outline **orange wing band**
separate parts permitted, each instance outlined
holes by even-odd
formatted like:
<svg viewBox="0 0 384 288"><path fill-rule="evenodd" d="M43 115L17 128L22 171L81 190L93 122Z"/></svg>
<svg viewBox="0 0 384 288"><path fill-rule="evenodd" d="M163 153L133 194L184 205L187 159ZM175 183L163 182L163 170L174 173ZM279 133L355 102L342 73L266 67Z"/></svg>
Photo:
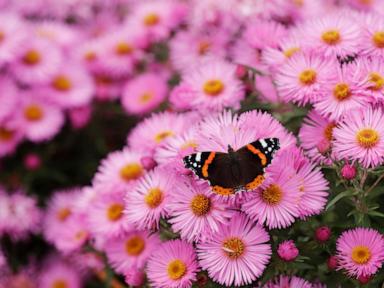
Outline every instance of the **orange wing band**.
<svg viewBox="0 0 384 288"><path fill-rule="evenodd" d="M206 179L208 176L208 169L209 163L210 165L215 157L215 152L211 152L205 162L202 168L202 174Z"/></svg>
<svg viewBox="0 0 384 288"><path fill-rule="evenodd" d="M216 185L212 187L213 192L215 192L217 194L225 196L234 194L234 189L230 188L225 188L218 185Z"/></svg>
<svg viewBox="0 0 384 288"><path fill-rule="evenodd" d="M245 186L246 190L253 190L260 186L263 182L265 178L264 177L263 175L258 175L253 181L249 183Z"/></svg>
<svg viewBox="0 0 384 288"><path fill-rule="evenodd" d="M249 150L253 153L257 155L260 159L263 166L265 166L267 163L267 159L265 155L259 150L254 147L253 145L249 144L246 145L246 146L248 150Z"/></svg>

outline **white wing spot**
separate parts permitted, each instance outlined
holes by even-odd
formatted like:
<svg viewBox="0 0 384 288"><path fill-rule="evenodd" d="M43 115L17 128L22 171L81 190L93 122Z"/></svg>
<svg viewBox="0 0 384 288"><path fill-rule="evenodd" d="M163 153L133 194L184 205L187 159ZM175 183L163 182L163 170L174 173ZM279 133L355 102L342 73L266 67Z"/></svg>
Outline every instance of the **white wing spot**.
<svg viewBox="0 0 384 288"><path fill-rule="evenodd" d="M264 139L260 139L259 141L263 148L267 147L268 145Z"/></svg>
<svg viewBox="0 0 384 288"><path fill-rule="evenodd" d="M196 154L195 160L198 162L202 161L201 160L201 154L203 153L200 152Z"/></svg>

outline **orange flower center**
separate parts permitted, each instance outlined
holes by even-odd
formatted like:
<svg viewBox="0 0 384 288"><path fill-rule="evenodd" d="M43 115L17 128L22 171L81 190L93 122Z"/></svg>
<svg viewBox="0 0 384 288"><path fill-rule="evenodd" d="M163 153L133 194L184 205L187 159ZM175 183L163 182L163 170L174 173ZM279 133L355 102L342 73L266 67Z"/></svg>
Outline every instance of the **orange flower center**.
<svg viewBox="0 0 384 288"><path fill-rule="evenodd" d="M325 128L323 133L324 133L325 138L329 141L332 141L333 137L333 130L336 126L336 124L334 123L329 123Z"/></svg>
<svg viewBox="0 0 384 288"><path fill-rule="evenodd" d="M54 288L67 288L69 287L67 283L64 279L58 279L53 282L51 287Z"/></svg>
<svg viewBox="0 0 384 288"><path fill-rule="evenodd" d="M377 145L380 139L380 136L377 131L374 130L369 128L365 128L357 132L356 137L356 139L359 145L364 148L368 149L373 147Z"/></svg>
<svg viewBox="0 0 384 288"><path fill-rule="evenodd" d="M369 81L373 84L370 88L371 90L378 91L382 89L384 85L384 79L379 73L373 72L369 74Z"/></svg>
<svg viewBox="0 0 384 288"><path fill-rule="evenodd" d="M211 203L210 198L202 194L199 194L194 197L191 202L191 208L193 212L196 216L203 216L207 214L210 210L211 206Z"/></svg>
<svg viewBox="0 0 384 288"><path fill-rule="evenodd" d="M128 55L132 53L133 51L133 47L127 43L123 42L120 42L116 47L116 53L120 55Z"/></svg>
<svg viewBox="0 0 384 288"><path fill-rule="evenodd" d="M208 41L201 41L198 46L198 54L201 55L205 55L209 50L211 46L211 43Z"/></svg>
<svg viewBox="0 0 384 288"><path fill-rule="evenodd" d="M0 141L6 142L11 140L12 139L14 135L14 131L7 129L3 127L0 127Z"/></svg>
<svg viewBox="0 0 384 288"><path fill-rule="evenodd" d="M165 139L169 137L174 135L174 133L172 131L168 130L166 131L165 131L158 133L155 137L155 141L156 143L160 143Z"/></svg>
<svg viewBox="0 0 384 288"><path fill-rule="evenodd" d="M333 94L334 96L337 100L342 101L347 99L351 96L351 92L349 86L345 83L340 83L336 85L333 90Z"/></svg>
<svg viewBox="0 0 384 288"><path fill-rule="evenodd" d="M66 91L70 90L72 86L71 80L66 76L64 75L60 75L56 77L55 77L53 81L52 80L52 85L56 90L63 91L63 92Z"/></svg>
<svg viewBox="0 0 384 288"><path fill-rule="evenodd" d="M35 50L29 50L29 51L25 53L22 59L25 64L28 65L35 65L39 63L41 59L41 56L39 52Z"/></svg>
<svg viewBox="0 0 384 288"><path fill-rule="evenodd" d="M283 51L283 54L288 58L292 57L296 52L300 51L300 48L298 47L294 47L287 49Z"/></svg>
<svg viewBox="0 0 384 288"><path fill-rule="evenodd" d="M122 204L118 203L114 203L110 205L107 210L107 217L110 221L114 222L120 219L123 215L124 206Z"/></svg>
<svg viewBox="0 0 384 288"><path fill-rule="evenodd" d="M59 221L64 222L71 214L72 213L70 209L66 207L64 207L60 209L59 210L57 213L57 217Z"/></svg>
<svg viewBox="0 0 384 288"><path fill-rule="evenodd" d="M24 113L25 118L30 121L38 121L42 119L44 115L43 111L40 106L36 105L30 105L25 108Z"/></svg>
<svg viewBox="0 0 384 288"><path fill-rule="evenodd" d="M152 209L156 208L162 203L163 199L163 192L158 188L151 188L153 189L149 189L147 194L144 199L146 204Z"/></svg>
<svg viewBox="0 0 384 288"><path fill-rule="evenodd" d="M140 236L137 235L133 236L126 241L125 248L127 254L131 256L137 256L141 254L145 247L145 242L143 238Z"/></svg>
<svg viewBox="0 0 384 288"><path fill-rule="evenodd" d="M335 30L329 30L325 32L324 32L321 37L324 42L329 45L335 45L339 43L341 39L341 37L339 31Z"/></svg>
<svg viewBox="0 0 384 288"><path fill-rule="evenodd" d="M85 53L84 58L86 61L91 62L95 61L97 58L97 54L93 51L89 51Z"/></svg>
<svg viewBox="0 0 384 288"><path fill-rule="evenodd" d="M279 203L282 199L283 194L281 189L278 185L274 184L271 184L271 185L261 192L261 197L264 202L270 205L275 205Z"/></svg>
<svg viewBox="0 0 384 288"><path fill-rule="evenodd" d="M371 253L370 249L366 246L361 245L353 248L351 257L353 261L357 264L361 264L359 265L366 264L371 258Z"/></svg>
<svg viewBox="0 0 384 288"><path fill-rule="evenodd" d="M182 261L178 259L176 259L168 263L168 265L167 270L169 278L173 280L178 280L182 278L185 274L187 272L187 268L186 264Z"/></svg>
<svg viewBox="0 0 384 288"><path fill-rule="evenodd" d="M140 103L145 104L149 102L153 99L153 94L150 92L146 92L144 93L140 96L139 101Z"/></svg>
<svg viewBox="0 0 384 288"><path fill-rule="evenodd" d="M315 83L317 74L315 73L317 72L312 69L309 69L302 71L299 77L300 82L304 85L313 85L311 84Z"/></svg>
<svg viewBox="0 0 384 288"><path fill-rule="evenodd" d="M137 179L142 176L143 172L142 166L140 164L136 163L130 163L123 167L120 171L120 175L124 180L129 181Z"/></svg>
<svg viewBox="0 0 384 288"><path fill-rule="evenodd" d="M245 246L243 242L240 238L234 237L226 239L223 243L223 249L225 253L229 258L233 260L238 258L242 256L244 252L245 248Z"/></svg>
<svg viewBox="0 0 384 288"><path fill-rule="evenodd" d="M212 96L216 96L220 94L224 89L224 85L222 81L221 80L214 79L206 81L203 87L203 90L207 95Z"/></svg>
<svg viewBox="0 0 384 288"><path fill-rule="evenodd" d="M373 34L373 36L372 40L374 45L378 48L384 48L384 32L382 31L378 32L377 32Z"/></svg>
<svg viewBox="0 0 384 288"><path fill-rule="evenodd" d="M160 19L158 15L154 13L151 13L147 15L144 19L144 24L147 26L153 26L159 23Z"/></svg>

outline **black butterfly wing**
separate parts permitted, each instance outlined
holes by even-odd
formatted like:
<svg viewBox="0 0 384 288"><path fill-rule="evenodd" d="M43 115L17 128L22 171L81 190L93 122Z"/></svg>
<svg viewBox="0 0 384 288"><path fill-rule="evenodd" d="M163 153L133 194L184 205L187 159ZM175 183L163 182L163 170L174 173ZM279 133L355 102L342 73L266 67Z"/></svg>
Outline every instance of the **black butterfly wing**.
<svg viewBox="0 0 384 288"><path fill-rule="evenodd" d="M264 171L266 167L270 164L273 158L274 154L279 148L279 140L276 138L265 138L248 144L236 151L239 161L240 169L242 177L241 185L247 189L245 190L252 190L258 187L264 180Z"/></svg>

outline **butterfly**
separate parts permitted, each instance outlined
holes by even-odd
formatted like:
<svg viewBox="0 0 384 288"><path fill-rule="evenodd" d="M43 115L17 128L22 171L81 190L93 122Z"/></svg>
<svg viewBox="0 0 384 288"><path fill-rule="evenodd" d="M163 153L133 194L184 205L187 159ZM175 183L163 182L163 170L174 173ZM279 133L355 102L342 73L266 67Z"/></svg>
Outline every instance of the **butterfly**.
<svg viewBox="0 0 384 288"><path fill-rule="evenodd" d="M201 179L208 181L214 192L223 195L228 195L233 194L238 191L249 190L253 190L260 186L264 180L264 175L265 169L271 162L276 151L280 148L279 143L279 139L275 138L264 138L248 144L235 151L230 145L227 153L217 152L200 152L183 157L185 167L191 170Z"/></svg>

